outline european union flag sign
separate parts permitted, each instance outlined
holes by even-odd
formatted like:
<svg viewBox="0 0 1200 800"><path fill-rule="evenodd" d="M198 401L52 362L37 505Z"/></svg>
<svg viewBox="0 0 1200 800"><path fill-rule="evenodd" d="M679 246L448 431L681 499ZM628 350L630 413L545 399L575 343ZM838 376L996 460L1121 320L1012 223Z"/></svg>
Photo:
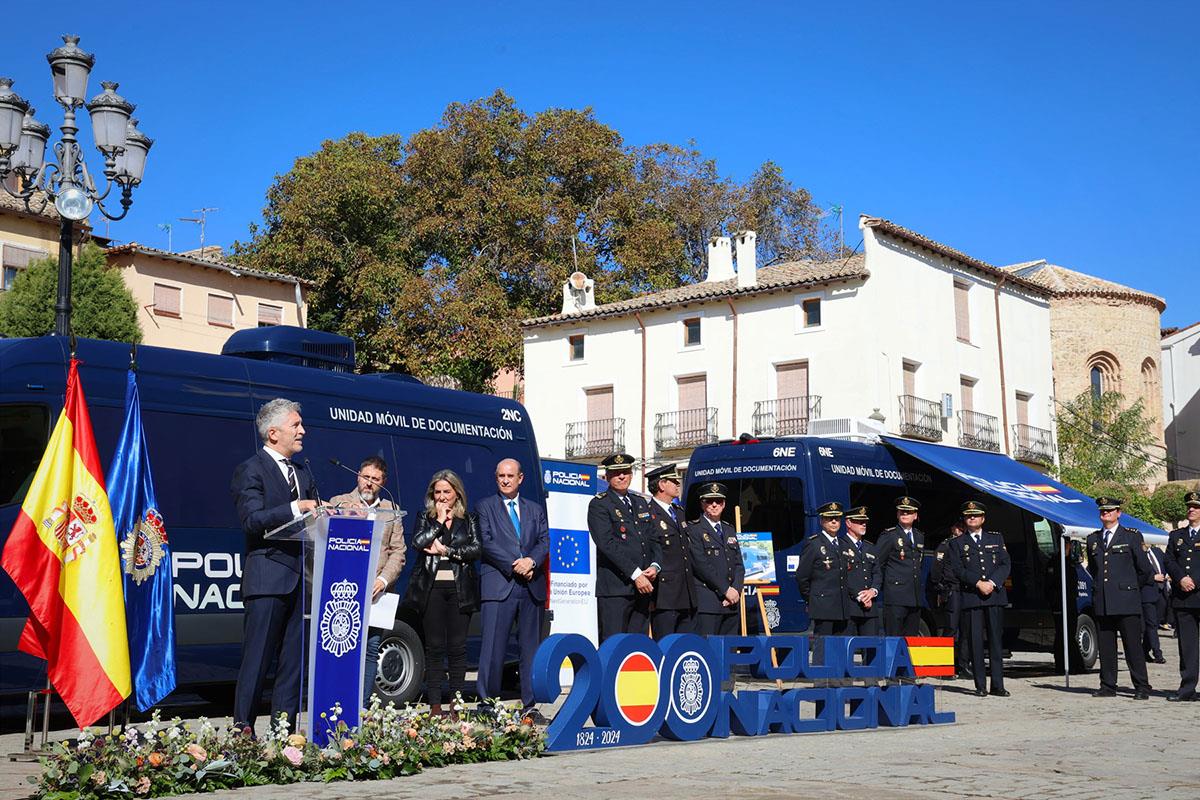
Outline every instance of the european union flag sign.
<svg viewBox="0 0 1200 800"><path fill-rule="evenodd" d="M589 535L584 531L550 528L550 553L552 573L589 574L590 566Z"/></svg>
<svg viewBox="0 0 1200 800"><path fill-rule="evenodd" d="M108 475L108 492L121 555L133 690L139 710L145 712L163 700L176 687L176 674L172 564L165 524L157 505L140 412L140 403L135 373L131 368L127 377L124 424Z"/></svg>

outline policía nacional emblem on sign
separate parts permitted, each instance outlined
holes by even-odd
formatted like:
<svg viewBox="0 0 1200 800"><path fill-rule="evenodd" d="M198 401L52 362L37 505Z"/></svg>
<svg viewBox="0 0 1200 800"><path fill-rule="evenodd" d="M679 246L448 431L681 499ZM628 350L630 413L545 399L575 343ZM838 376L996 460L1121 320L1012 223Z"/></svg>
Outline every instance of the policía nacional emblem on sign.
<svg viewBox="0 0 1200 800"><path fill-rule="evenodd" d="M330 587L331 599L326 602L322 611L320 623L320 642L322 649L334 656L339 658L356 648L361 630L361 608L358 600L359 588L356 583L343 579Z"/></svg>
<svg viewBox="0 0 1200 800"><path fill-rule="evenodd" d="M702 680L699 674L699 661L695 658L688 658L683 661L682 667L683 671L678 688L679 709L684 717L693 717L703 707L704 691Z"/></svg>
<svg viewBox="0 0 1200 800"><path fill-rule="evenodd" d="M168 540L162 515L154 508L149 508L135 530L128 531L121 544L123 569L126 574L131 575L138 586L154 574L165 554L164 545Z"/></svg>
<svg viewBox="0 0 1200 800"><path fill-rule="evenodd" d="M675 661L670 674L671 695L670 700L673 711L684 723L693 723L702 718L709 709L714 689L712 676L707 663L694 651L688 651L679 656Z"/></svg>

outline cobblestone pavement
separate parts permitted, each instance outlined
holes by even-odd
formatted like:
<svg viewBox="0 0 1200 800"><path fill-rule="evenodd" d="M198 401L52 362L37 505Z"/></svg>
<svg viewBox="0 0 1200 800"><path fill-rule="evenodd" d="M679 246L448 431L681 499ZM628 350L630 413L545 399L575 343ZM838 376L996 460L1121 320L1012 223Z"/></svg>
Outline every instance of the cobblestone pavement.
<svg viewBox="0 0 1200 800"><path fill-rule="evenodd" d="M1091 699L1097 675L1075 676L1066 690L1061 676L1050 675L1046 660L1022 660L1006 664L1011 698L974 698L970 681L937 681L939 709L957 712L956 725L805 735L779 735L683 743L666 742L607 751L552 755L534 761L455 766L392 781L253 788L215 793L213 797L252 800L291 800L299 791L307 800L418 796L424 799L494 797L616 798L651 792L656 800L680 797L808 798L812 800L885 797L894 800L962 797L1015 798L1152 798L1164 800L1200 798L1200 759L1197 755L1195 731L1200 719L1200 704L1169 704L1162 698L1179 684L1174 652L1165 665L1149 665L1156 696L1148 702L1133 701L1130 690L1114 699ZM15 800L30 794L24 779L37 765L0 761L0 800ZM5 754L21 747L20 734L0 735L0 747ZM1129 687L1128 675L1122 669L1120 682Z"/></svg>

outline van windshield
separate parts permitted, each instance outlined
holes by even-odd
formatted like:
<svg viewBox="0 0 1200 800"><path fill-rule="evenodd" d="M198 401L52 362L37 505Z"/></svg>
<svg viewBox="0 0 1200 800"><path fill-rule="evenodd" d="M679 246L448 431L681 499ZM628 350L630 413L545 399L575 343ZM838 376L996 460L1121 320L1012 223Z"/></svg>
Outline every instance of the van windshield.
<svg viewBox="0 0 1200 800"><path fill-rule="evenodd" d="M20 504L24 498L38 466L49 437L49 412L44 406L28 404L15 405L0 405L0 453L4 453L0 465L0 505Z"/></svg>

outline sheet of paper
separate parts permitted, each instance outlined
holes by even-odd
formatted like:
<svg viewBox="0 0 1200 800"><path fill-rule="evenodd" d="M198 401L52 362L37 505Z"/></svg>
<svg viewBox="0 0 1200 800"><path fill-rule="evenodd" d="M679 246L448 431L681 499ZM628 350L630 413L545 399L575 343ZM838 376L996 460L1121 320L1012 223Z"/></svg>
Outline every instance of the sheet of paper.
<svg viewBox="0 0 1200 800"><path fill-rule="evenodd" d="M369 627L391 630L395 622L400 598L399 594L384 592L371 605L369 616Z"/></svg>

